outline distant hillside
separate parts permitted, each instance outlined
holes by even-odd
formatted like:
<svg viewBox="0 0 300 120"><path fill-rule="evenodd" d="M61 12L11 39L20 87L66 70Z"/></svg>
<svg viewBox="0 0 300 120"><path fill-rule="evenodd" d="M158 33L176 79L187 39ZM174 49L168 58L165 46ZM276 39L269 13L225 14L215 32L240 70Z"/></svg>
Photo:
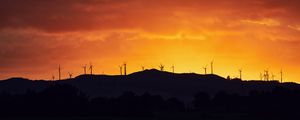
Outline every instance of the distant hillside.
<svg viewBox="0 0 300 120"><path fill-rule="evenodd" d="M81 75L76 77L72 79L63 80L59 81L45 81L41 80L37 81L32 81L27 79L19 78L13 78L6 80L0 81L0 92L7 92L17 94L24 94L28 90L40 91L46 88L51 85L56 84L69 84L75 86L88 95L92 97L103 96L118 96L125 91L132 91L138 94L142 94L146 92L162 95L164 97L169 97L173 96L185 101L190 101L195 93L200 91L205 92L210 94L214 94L220 91L224 91L230 93L237 93L243 95L247 95L251 90L264 91L270 91L278 86L284 87L292 89L300 89L300 85L295 83L281 83L274 81L270 82L262 81L251 81L229 80L219 76L210 74L206 75L197 74L191 73L184 73L180 74L160 71L154 69L137 72L126 76L114 75L116 76L106 75Z"/></svg>

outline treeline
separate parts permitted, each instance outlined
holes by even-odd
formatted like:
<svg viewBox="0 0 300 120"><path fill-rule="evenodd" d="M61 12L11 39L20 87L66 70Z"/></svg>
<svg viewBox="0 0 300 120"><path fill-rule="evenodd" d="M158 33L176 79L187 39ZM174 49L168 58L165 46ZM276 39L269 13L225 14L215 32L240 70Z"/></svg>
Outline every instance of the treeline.
<svg viewBox="0 0 300 120"><path fill-rule="evenodd" d="M60 116L69 117L88 117L92 116L97 117L152 117L168 115L171 116L187 116L195 118L204 118L206 119L220 116L233 117L252 118L250 117L283 118L292 118L300 113L300 91L287 89L278 87L271 92L262 92L252 91L246 96L241 96L237 94L229 94L222 91L213 96L209 96L207 93L200 92L195 95L192 103L187 103L185 104L181 101L175 98L164 99L158 95L152 95L148 93L145 93L139 96L132 92L124 92L121 96L108 98L109 97L104 97L90 98L73 86L67 85L62 85L56 84L40 92L28 91L23 95L12 95L4 92L0 94L0 117L16 117L14 116L23 117L43 117L47 116L51 117L55 116L60 117Z"/></svg>
<svg viewBox="0 0 300 120"><path fill-rule="evenodd" d="M157 95L152 95L148 93L144 93L143 95L139 96L132 92L124 92L121 96L112 98L104 97L90 98L86 95L73 86L67 85L61 85L57 84L50 87L41 92L27 91L26 95L11 95L4 92L0 94L0 117L21 116L19 117L44 116L64 116L68 117L89 116L101 116L108 117L106 116L121 117L151 117L157 112L175 112L184 111L185 107L183 103L176 98L172 98L165 100L161 96Z"/></svg>
<svg viewBox="0 0 300 120"><path fill-rule="evenodd" d="M212 97L205 93L201 92L198 93L194 96L193 107L191 110L202 115L207 116L219 116L225 115L230 118L231 117L236 117L258 119L280 119L278 120L285 119L291 119L298 118L300 113L300 90L293 90L281 87L277 87L270 92L264 92L252 91L246 96L241 96L237 94L230 94L221 91Z"/></svg>

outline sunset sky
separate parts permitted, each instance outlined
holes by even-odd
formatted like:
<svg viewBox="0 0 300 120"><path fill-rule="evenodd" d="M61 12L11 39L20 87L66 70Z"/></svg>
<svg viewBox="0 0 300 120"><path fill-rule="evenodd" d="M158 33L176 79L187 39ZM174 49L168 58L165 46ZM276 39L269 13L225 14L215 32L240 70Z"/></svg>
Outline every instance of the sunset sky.
<svg viewBox="0 0 300 120"><path fill-rule="evenodd" d="M300 0L295 0L0 0L0 79L6 79L12 77L24 77L32 79L51 79L52 75L58 76L58 65L62 66L63 77L66 78L68 72L72 72L76 76L83 73L82 66L91 62L94 66L94 74L119 74L118 66L127 61L129 73L141 70L141 66L158 69L159 64L164 64L167 71L171 71L171 66L175 65L175 72L181 73L194 72L204 74L203 67L209 64L214 59L214 70L216 74L225 77L229 75L233 77L238 76L238 69L243 68L243 79L259 79L259 73L266 69L275 75L275 79L279 79L281 67L284 73L284 81L300 82L300 37Z"/></svg>

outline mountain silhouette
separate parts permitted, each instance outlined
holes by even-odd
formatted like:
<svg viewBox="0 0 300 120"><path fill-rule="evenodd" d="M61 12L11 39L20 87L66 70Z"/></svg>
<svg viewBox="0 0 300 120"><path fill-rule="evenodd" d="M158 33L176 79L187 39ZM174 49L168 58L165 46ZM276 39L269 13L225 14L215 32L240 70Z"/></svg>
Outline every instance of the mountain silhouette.
<svg viewBox="0 0 300 120"><path fill-rule="evenodd" d="M236 93L242 95L247 95L251 91L270 91L279 86L291 89L295 89L300 90L300 85L295 83L280 83L277 81L260 81L256 80L246 81L242 81L237 79L233 80L228 80L224 78L214 74L209 74L205 75L192 73L174 73L156 70L157 69L151 69L137 72L125 76L123 75L80 75L74 78L57 81L36 80L34 81L28 79L20 78L13 78L1 81L0 82L0 92L7 92L13 94L24 94L27 90L37 91L41 91L50 86L54 84L68 84L77 87L81 91L91 97L96 97L101 96L108 97L112 97L121 95L125 91L130 91L134 92L138 95L141 95L147 92L160 95L166 98L175 97L183 101L189 102L193 100L193 95L200 91L213 95L220 91L223 91L229 93Z"/></svg>

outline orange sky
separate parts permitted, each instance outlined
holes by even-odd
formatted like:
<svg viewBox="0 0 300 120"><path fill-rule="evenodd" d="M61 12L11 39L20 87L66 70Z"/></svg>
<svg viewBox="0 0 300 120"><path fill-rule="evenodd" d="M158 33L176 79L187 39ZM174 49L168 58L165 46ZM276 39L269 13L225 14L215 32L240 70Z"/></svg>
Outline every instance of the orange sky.
<svg viewBox="0 0 300 120"><path fill-rule="evenodd" d="M52 74L57 77L57 67L61 64L64 78L69 71L77 75L83 73L82 66L91 62L95 65L95 73L119 74L118 66L124 62L128 62L128 72L134 72L140 70L142 65L148 68L158 68L159 64L164 64L167 70L171 71L171 66L175 65L175 72L189 72L204 73L203 67L210 64L210 61L214 59L215 73L225 77L229 75L233 77L238 76L238 69L243 68L243 79L259 79L259 75L265 68L275 75L278 80L281 67L284 72L284 81L300 82L298 71L300 70L300 53L300 40L299 36L300 30L300 1L296 0L283 1L279 0L204 0L26 0L0 0L0 79L6 79L14 76L35 79L51 79Z"/></svg>

